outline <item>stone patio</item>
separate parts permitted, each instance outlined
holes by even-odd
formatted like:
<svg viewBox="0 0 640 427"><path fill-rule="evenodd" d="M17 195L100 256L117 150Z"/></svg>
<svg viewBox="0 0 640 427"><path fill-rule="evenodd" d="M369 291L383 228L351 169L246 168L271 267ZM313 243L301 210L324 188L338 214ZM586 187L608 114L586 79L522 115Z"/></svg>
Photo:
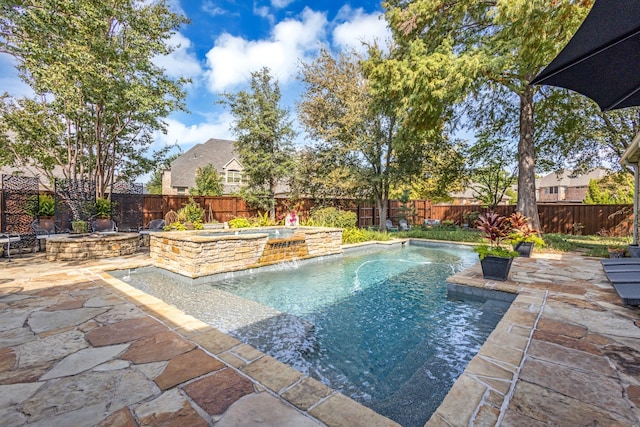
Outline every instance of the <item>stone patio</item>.
<svg viewBox="0 0 640 427"><path fill-rule="evenodd" d="M41 254L0 260L0 417L3 425L69 426L74 425L127 426L143 425L290 426L389 426L397 424L247 345L241 343L169 305L103 273L116 268L135 268L151 263L146 252L130 256L85 262L47 262ZM547 255L536 258L515 260L510 282L488 282L482 279L479 264L450 278L453 287L463 283L465 292L474 293L496 290L519 294L506 315L427 424L431 426L492 425L515 426L574 425L640 426L640 309L623 306L606 279L598 260L572 255Z"/></svg>

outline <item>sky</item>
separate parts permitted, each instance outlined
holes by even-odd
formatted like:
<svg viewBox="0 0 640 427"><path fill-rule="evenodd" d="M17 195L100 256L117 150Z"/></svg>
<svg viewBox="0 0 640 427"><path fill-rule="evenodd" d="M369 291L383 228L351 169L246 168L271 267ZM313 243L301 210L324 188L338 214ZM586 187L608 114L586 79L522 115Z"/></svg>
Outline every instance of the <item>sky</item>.
<svg viewBox="0 0 640 427"><path fill-rule="evenodd" d="M187 104L190 114L177 113L168 118L169 130L167 134L159 137L158 142L165 144L178 144L185 150L210 138L234 139L229 127L232 119L226 106L216 104L222 92L234 93L247 87L251 73L267 66L279 83L283 98L281 105L291 111L291 117L295 119L295 103L300 97L301 84L296 79L301 62L312 60L323 46L335 52L348 48L362 49L362 42L377 40L383 42L391 37L378 0L357 0L351 3L339 1L267 0L244 1L238 0L176 1L172 3L191 20L191 24L182 28L171 40L181 46L169 57L163 58L160 63L171 76L185 76L194 80L187 89ZM296 142L303 143L306 137L301 133Z"/></svg>
<svg viewBox="0 0 640 427"><path fill-rule="evenodd" d="M391 36L383 16L383 11L379 0L355 0L350 2L323 0L168 0L173 10L182 13L192 22L182 27L169 41L176 49L171 55L155 59L156 63L164 68L170 77L188 77L193 81L185 87L187 96L186 106L190 113L175 112L166 119L168 134L157 133L153 148L176 144L184 151L211 138L234 139L230 129L232 118L226 107L217 103L221 92L235 93L248 87L251 72L267 67L278 81L282 94L281 106L290 110L296 129L300 134L296 141L299 145L305 143L305 137L295 118L295 102L300 98L301 86L297 78L301 62L314 59L322 46L335 53L348 48L363 49L363 41L377 41L384 44ZM29 88L19 81L10 57L0 53L0 92L6 91L17 96L29 94Z"/></svg>

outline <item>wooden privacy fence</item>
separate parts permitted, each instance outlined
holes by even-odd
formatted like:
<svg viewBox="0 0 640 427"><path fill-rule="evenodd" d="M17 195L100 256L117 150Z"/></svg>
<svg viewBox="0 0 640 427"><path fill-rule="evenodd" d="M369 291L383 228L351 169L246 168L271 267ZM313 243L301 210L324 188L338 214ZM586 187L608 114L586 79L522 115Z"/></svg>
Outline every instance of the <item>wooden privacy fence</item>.
<svg viewBox="0 0 640 427"><path fill-rule="evenodd" d="M567 204L539 204L538 209L543 233L592 234L600 233L616 236L627 236L632 234L632 205L589 205ZM416 200L408 203L409 213L399 200L390 200L387 209L387 216L396 224L400 216L408 216L411 224L421 224L423 219L428 218L453 221L457 225L463 225L465 213L478 212L486 212L487 208L477 205L432 205L428 200ZM259 212L251 208L240 197L224 196L218 197L196 196L192 198L205 209L205 221L214 220L220 222L227 222L233 218L258 216ZM163 218L169 210L177 211L189 201L189 196L144 195L144 222L145 226L151 219ZM379 226L378 211L373 203L358 203L350 201L339 201L334 204L342 209L356 212L359 227ZM294 209L303 220L307 218L315 202L310 199L303 199L292 206L290 200L278 199L277 214L280 219L289 211ZM495 207L498 213L507 216L516 211L514 205Z"/></svg>
<svg viewBox="0 0 640 427"><path fill-rule="evenodd" d="M193 196L193 200L205 210L205 221L214 220L220 222L226 222L237 217L252 217L260 214L257 210L250 208L240 197L224 196L217 197L205 196ZM171 210L177 211L183 206L189 202L189 196L163 195L144 195L144 225L148 224L152 219L161 219ZM356 203L352 201L336 201L335 205L343 209L355 212L358 218L358 227L379 226L379 216L374 204L368 203ZM312 199L303 199L292 205L290 201L285 199L279 199L276 211L278 217L282 218L288 211L295 210L303 220L307 218L311 210L316 205ZM416 200L408 203L410 222L415 223L421 223L423 218L428 218L431 214L430 210L431 206L430 202L425 200ZM397 222L397 218L404 213L402 203L396 200L390 200L387 207L387 216Z"/></svg>
<svg viewBox="0 0 640 427"><path fill-rule="evenodd" d="M538 204L538 210L542 231L545 233L588 234L592 235L597 233L615 236L628 236L632 234L633 220L633 206L625 204L621 205L589 205L567 204ZM487 208L477 205L435 205L431 207L432 219L450 220L459 225L464 223L464 214L472 212L486 212ZM516 211L514 206L497 206L495 211L506 216Z"/></svg>

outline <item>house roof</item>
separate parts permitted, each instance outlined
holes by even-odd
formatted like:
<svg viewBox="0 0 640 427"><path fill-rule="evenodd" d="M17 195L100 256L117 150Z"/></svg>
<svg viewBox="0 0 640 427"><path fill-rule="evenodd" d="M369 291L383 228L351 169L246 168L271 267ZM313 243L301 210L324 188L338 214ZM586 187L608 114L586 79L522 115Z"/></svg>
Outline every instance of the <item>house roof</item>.
<svg viewBox="0 0 640 427"><path fill-rule="evenodd" d="M238 159L238 155L234 147L234 141L211 138L204 143L195 145L181 156L174 160L171 164L171 187L195 187L195 172L197 168L212 164L218 172L222 173L227 165L234 159Z"/></svg>
<svg viewBox="0 0 640 427"><path fill-rule="evenodd" d="M609 172L607 169L597 168L587 173L576 176L572 175L572 171L566 171L559 176L555 173L551 173L543 177L536 180L536 188L543 188L559 186L560 187L584 187L588 186L591 179L599 180L606 176Z"/></svg>

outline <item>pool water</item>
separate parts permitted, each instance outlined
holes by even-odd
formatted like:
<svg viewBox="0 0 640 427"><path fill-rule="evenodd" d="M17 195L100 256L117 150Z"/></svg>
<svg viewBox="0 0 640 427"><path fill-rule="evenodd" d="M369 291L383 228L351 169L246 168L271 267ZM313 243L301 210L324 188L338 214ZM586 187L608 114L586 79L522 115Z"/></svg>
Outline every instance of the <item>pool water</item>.
<svg viewBox="0 0 640 427"><path fill-rule="evenodd" d="M112 273L137 287L168 302L338 390L365 405L405 426L422 426L440 404L455 381L495 327L510 303L448 294L445 280L449 276L477 262L477 254L467 248L453 245L429 245L425 246L406 246L353 252L331 261L309 263L297 268L292 267L197 285L176 281L157 269Z"/></svg>

